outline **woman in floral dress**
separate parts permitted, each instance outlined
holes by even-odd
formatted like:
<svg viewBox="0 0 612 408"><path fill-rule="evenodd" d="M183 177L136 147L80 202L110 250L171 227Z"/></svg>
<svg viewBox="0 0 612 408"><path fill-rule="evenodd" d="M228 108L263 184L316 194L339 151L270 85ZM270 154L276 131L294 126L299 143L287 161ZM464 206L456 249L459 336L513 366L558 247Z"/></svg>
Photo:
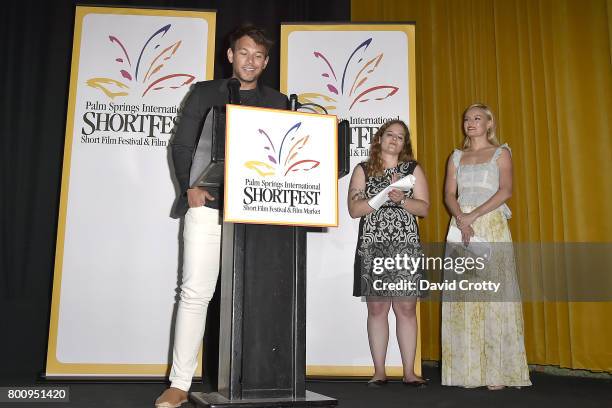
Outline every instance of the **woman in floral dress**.
<svg viewBox="0 0 612 408"><path fill-rule="evenodd" d="M463 129L465 136L463 149L454 151L448 161L445 185L445 203L452 216L451 225L460 229L463 243L468 244L475 236L491 244L492 251L482 275L500 282L506 295L491 301L444 301L442 307L442 385L473 387L486 386L493 391L509 386L519 387L531 385L525 353L522 308L516 275L511 236L507 221L512 216L506 202L512 195L512 162L511 151L507 144L500 145L495 136L495 119L487 105L473 104L466 109L463 116ZM449 277L446 270L445 278Z"/></svg>

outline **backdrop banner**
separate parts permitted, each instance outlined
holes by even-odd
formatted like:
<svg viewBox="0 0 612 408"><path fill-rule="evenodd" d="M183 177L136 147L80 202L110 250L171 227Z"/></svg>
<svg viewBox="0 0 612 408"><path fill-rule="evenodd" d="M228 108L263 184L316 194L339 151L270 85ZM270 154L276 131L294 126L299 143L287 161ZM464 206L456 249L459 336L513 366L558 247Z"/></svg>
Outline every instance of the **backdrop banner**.
<svg viewBox="0 0 612 408"><path fill-rule="evenodd" d="M193 83L213 77L215 13L211 12L77 6L76 12L57 242L46 372L48 377L75 376L165 376L167 372L179 265L179 221L169 216L176 193L169 167L168 142L181 109L181 103Z"/></svg>
<svg viewBox="0 0 612 408"><path fill-rule="evenodd" d="M329 113L351 122L351 168L368 158L370 140L382 123L392 119L402 119L409 125L413 150L416 155L415 26L410 24L337 24L314 25L287 24L281 27L281 91L290 94L297 94L302 104L313 103L323 106ZM358 298L352 297L354 256L357 241L358 221L350 218L346 205L350 176L339 180L339 227L308 233L307 274L307 374L313 376L365 376L373 373L366 329L366 305ZM391 336L387 361L390 375L402 375L400 355L395 336ZM417 345L416 370L420 373L420 345ZM321 108L311 105L305 108L322 114ZM390 317L390 333L394 333L394 318Z"/></svg>

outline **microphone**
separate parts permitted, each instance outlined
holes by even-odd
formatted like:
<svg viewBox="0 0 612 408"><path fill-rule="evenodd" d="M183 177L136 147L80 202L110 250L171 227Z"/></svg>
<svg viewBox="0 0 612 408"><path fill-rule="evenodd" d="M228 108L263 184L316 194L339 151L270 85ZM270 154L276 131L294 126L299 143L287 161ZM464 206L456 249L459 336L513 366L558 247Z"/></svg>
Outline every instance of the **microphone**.
<svg viewBox="0 0 612 408"><path fill-rule="evenodd" d="M289 99L289 108L292 112L302 108L306 109L314 113L321 113L314 108L318 108L327 115L328 113L327 109L323 106L315 103L299 103L297 94L290 94Z"/></svg>
<svg viewBox="0 0 612 408"><path fill-rule="evenodd" d="M230 78L227 84L227 85L229 92L229 104L234 104L239 105L241 104L240 95L240 81L236 78Z"/></svg>
<svg viewBox="0 0 612 408"><path fill-rule="evenodd" d="M298 101L298 98L296 94L291 94L289 98L289 109L292 111L297 111L298 108L299 110L300 104Z"/></svg>

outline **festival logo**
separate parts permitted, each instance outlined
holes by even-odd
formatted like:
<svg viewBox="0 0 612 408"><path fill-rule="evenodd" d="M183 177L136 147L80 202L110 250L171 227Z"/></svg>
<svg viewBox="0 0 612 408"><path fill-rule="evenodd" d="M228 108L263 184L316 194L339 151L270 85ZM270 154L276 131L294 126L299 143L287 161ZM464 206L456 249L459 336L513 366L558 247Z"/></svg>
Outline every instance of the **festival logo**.
<svg viewBox="0 0 612 408"><path fill-rule="evenodd" d="M311 138L311 135L300 136L299 131L302 122L297 122L286 132L282 139L278 148L276 147L268 133L262 129L257 129L257 134L263 143L263 148L262 153L265 158L264 161L252 160L245 162L244 166L264 177L280 175L284 177L292 173L302 171L307 172L319 166L320 161L309 159L300 159L300 154ZM284 145L287 140L287 146Z"/></svg>
<svg viewBox="0 0 612 408"><path fill-rule="evenodd" d="M196 76L185 73L171 73L166 75L162 74L166 65L179 51L182 41L177 41L171 44L162 45L165 36L171 28L171 24L167 24L156 31L146 40L136 59L130 58L128 51L122 42L117 36L109 35L108 40L115 46L116 54L115 61L118 65L118 79L107 77L95 77L87 80L86 84L90 87L100 90L111 99L132 94L144 97L148 94L164 89L178 89L193 82Z"/></svg>
<svg viewBox="0 0 612 408"><path fill-rule="evenodd" d="M382 64L384 53L379 54L371 58L367 51L372 42L372 38L368 38L356 47L347 59L341 72L334 69L335 64L321 52L317 51L313 52L314 57L321 61L323 69L322 76L325 89L325 93L308 92L299 94L299 99L302 104L306 104L305 108L317 113L324 113L318 106L309 104L317 104L322 106L329 112L336 110L340 112L349 112L359 104L384 100L396 94L400 88L390 84L372 84L375 71Z"/></svg>

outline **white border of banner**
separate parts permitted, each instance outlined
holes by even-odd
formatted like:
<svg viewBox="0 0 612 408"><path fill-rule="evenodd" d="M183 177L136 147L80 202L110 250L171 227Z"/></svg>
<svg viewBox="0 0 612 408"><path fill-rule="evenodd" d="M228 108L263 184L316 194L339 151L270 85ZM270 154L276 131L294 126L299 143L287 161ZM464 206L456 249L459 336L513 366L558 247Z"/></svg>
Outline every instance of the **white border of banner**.
<svg viewBox="0 0 612 408"><path fill-rule="evenodd" d="M206 66L206 79L212 79L214 71L214 56L216 12L208 11L124 8L85 6L76 6L70 82L61 188L54 274L46 366L45 370L48 377L96 376L101 377L138 376L142 377L157 376L166 376L169 370L169 366L165 364L105 364L61 363L56 357L63 261L67 215L68 191L71 167L71 159L75 121L75 110L77 87L79 75L81 40L84 18L89 14L104 14L185 17L206 20L208 27L208 46ZM201 373L201 364L198 364L197 373Z"/></svg>
<svg viewBox="0 0 612 408"><path fill-rule="evenodd" d="M414 155L417 156L417 125L416 102L416 81L415 28L414 23L403 23L374 24L366 23L336 24L294 24L289 23L281 25L281 53L280 84L281 92L288 94L288 66L288 40L291 33L301 31L402 31L408 36L408 64L409 70L408 74L409 92L409 126ZM367 377L373 374L373 366L308 365L306 374L311 377ZM415 372L420 376L421 370L421 353L420 330L417 336L417 348L415 358ZM387 372L389 376L403 377L402 366L387 366ZM420 326L420 307L417 303L417 321ZM330 302L334 299L323 299L318 302ZM306 296L317 296L309 291ZM390 342L394 340L394 336L390 336ZM365 308L362 317L366 318ZM331 320L336 317L330 316Z"/></svg>

